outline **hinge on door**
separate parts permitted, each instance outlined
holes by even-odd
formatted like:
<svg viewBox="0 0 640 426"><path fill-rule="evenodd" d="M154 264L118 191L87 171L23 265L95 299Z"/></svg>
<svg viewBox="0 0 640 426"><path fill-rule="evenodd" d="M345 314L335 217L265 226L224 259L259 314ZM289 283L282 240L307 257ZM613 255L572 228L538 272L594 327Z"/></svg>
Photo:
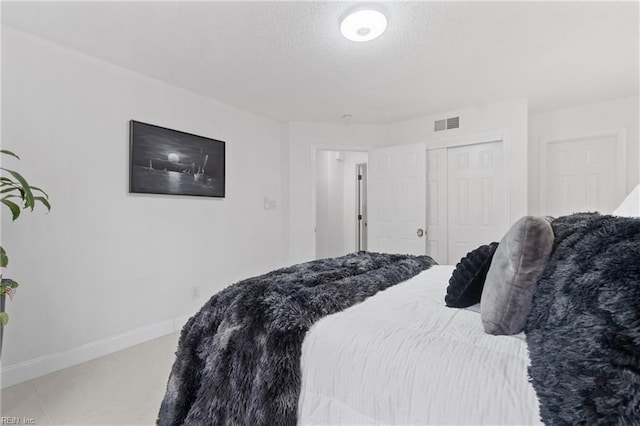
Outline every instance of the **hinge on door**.
<svg viewBox="0 0 640 426"><path fill-rule="evenodd" d="M358 176L358 180L362 180L363 177L360 173Z"/></svg>
<svg viewBox="0 0 640 426"><path fill-rule="evenodd" d="M360 213L358 216L358 220L362 220L363 218L363 217Z"/></svg>

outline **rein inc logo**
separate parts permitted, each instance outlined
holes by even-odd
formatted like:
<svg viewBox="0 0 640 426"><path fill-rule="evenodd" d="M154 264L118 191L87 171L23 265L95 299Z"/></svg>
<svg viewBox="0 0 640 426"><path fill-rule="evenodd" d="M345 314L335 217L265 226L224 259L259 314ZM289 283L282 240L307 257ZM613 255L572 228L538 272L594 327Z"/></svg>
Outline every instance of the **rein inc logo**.
<svg viewBox="0 0 640 426"><path fill-rule="evenodd" d="M3 425L36 425L37 423L34 418L24 417L15 417L3 416L1 417L0 418L0 424Z"/></svg>

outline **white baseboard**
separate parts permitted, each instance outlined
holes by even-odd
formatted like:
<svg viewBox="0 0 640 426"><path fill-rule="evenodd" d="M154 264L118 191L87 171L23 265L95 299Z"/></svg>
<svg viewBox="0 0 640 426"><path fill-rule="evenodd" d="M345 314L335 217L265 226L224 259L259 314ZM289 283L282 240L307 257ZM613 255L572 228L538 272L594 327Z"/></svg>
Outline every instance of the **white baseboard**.
<svg viewBox="0 0 640 426"><path fill-rule="evenodd" d="M10 386L47 374L116 352L180 330L191 316L185 316L139 328L121 335L89 343L69 351L56 353L11 365L1 369L1 389Z"/></svg>

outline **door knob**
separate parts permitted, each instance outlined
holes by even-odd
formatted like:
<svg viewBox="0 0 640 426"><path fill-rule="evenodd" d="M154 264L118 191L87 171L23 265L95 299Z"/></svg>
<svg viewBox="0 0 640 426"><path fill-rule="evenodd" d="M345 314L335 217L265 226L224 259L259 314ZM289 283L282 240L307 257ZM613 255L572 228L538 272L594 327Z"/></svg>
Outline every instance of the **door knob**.
<svg viewBox="0 0 640 426"><path fill-rule="evenodd" d="M421 228L420 227L417 231L417 236L419 237L423 237L425 233L423 229Z"/></svg>

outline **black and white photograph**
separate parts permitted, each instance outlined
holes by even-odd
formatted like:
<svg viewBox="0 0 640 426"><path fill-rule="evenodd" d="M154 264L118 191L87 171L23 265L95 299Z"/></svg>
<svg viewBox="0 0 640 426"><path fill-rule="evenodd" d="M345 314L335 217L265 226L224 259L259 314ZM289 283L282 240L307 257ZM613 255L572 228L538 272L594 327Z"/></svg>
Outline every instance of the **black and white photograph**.
<svg viewBox="0 0 640 426"><path fill-rule="evenodd" d="M137 121L130 120L130 193L144 193L217 197L225 197L225 142Z"/></svg>

